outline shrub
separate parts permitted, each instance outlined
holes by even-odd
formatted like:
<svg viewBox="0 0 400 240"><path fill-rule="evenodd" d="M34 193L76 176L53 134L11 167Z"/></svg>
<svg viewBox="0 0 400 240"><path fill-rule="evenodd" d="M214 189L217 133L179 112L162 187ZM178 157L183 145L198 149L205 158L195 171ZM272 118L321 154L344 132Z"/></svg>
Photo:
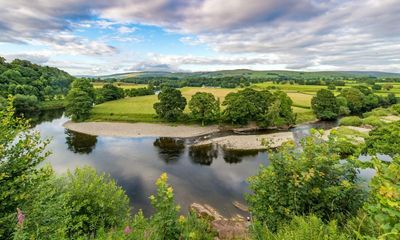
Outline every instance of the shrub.
<svg viewBox="0 0 400 240"><path fill-rule="evenodd" d="M400 121L389 123L377 128L372 130L369 134L369 137L365 139L366 147L366 151L371 154L375 154L379 153L382 154L386 154L392 156L400 154Z"/></svg>
<svg viewBox="0 0 400 240"><path fill-rule="evenodd" d="M392 110L392 113L397 114L395 115L400 114L400 104L394 104L396 105L392 105L390 109Z"/></svg>
<svg viewBox="0 0 400 240"><path fill-rule="evenodd" d="M364 117L377 116L375 117L383 116L387 116L392 114L391 110L386 108L376 108L369 112L364 113L363 115Z"/></svg>
<svg viewBox="0 0 400 240"><path fill-rule="evenodd" d="M22 95L18 94L14 96L13 103L13 107L15 108L15 112L19 114L20 113L29 113L34 112L39 110L39 103L37 97L32 95Z"/></svg>
<svg viewBox="0 0 400 240"><path fill-rule="evenodd" d="M331 221L326 224L320 219L314 215L304 217L298 216L294 217L292 221L288 224L284 224L280 226L277 232L272 231L258 223L253 224L250 229L253 239L274 240L318 240L322 239L327 240L345 240L349 239L349 236L342 232L337 226L336 221Z"/></svg>
<svg viewBox="0 0 400 240"><path fill-rule="evenodd" d="M324 141L316 134L304 139L301 144L303 151L299 151L293 144L286 144L275 153L270 154L270 166L261 168L258 174L249 178L249 187L252 193L246 196L251 212L256 219L267 226L270 230L275 231L279 223L289 220L295 215L314 213L325 221L329 219L355 214L363 202L364 194L357 183L358 179L356 167L352 161L342 160L337 150L337 138L330 138L328 142Z"/></svg>
<svg viewBox="0 0 400 240"><path fill-rule="evenodd" d="M60 239L63 237L74 239L84 236L88 237L96 235L100 229L109 230L116 227L121 227L127 222L130 210L129 205L129 200L124 191L108 176L104 174L98 175L94 169L86 167L81 169L76 169L73 174L69 172L66 176L56 177L49 181L45 182L34 191L34 196L31 201L24 206L27 217L24 227L24 231L31 239Z"/></svg>
<svg viewBox="0 0 400 240"><path fill-rule="evenodd" d="M385 123L378 117L374 116L370 116L368 117L363 119L363 125L370 125L374 127L378 127L383 125Z"/></svg>
<svg viewBox="0 0 400 240"><path fill-rule="evenodd" d="M361 126L362 124L363 123L361 118L357 116L350 116L348 117L344 117L339 120L339 125L348 126Z"/></svg>

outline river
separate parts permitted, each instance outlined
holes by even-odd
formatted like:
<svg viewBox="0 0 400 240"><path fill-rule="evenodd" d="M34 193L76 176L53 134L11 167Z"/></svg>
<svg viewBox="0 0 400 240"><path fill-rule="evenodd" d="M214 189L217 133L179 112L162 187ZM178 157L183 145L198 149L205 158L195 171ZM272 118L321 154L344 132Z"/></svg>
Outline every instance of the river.
<svg viewBox="0 0 400 240"><path fill-rule="evenodd" d="M152 212L148 197L155 192L155 180L165 171L169 177L169 183L173 186L176 201L181 207L182 211L186 211L191 203L196 202L203 204L209 204L228 217L238 213L244 214L231 203L237 201L244 204L244 194L248 192L246 179L250 176L256 174L260 164L265 165L269 164L267 153L262 151L226 151L214 146L204 147L195 149L188 146L190 139L157 138L152 137L132 138L91 136L66 130L62 125L69 120L59 111L53 111L41 115L36 119L37 125L33 128L39 131L42 137L52 139L47 149L53 152L48 159L56 173L64 173L77 167L88 165L93 167L100 172L108 173L126 192L130 199L134 212L141 208L146 215ZM318 123L302 125L291 129L297 141L308 134L311 128L330 128L336 126L337 122L320 122Z"/></svg>

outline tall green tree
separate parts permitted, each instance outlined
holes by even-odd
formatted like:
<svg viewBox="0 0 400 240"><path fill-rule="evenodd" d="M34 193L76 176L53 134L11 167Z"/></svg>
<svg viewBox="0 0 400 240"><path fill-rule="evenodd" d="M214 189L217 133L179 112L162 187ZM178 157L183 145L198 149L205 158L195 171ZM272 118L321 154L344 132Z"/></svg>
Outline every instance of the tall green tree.
<svg viewBox="0 0 400 240"><path fill-rule="evenodd" d="M359 89L355 88L344 88L346 89L342 89L340 96L346 98L348 106L351 112L351 113L356 114L361 113L364 106L364 100L365 96Z"/></svg>
<svg viewBox="0 0 400 240"><path fill-rule="evenodd" d="M332 120L337 118L339 113L339 107L337 103L336 97L334 95L331 91L324 89L322 89L317 92L316 96L313 97L311 101L311 105L314 112L318 119L325 120Z"/></svg>
<svg viewBox="0 0 400 240"><path fill-rule="evenodd" d="M204 125L206 123L215 121L218 119L220 111L219 102L215 98L213 94L204 92L196 92L198 93L194 94L189 102L189 108L194 119L198 120L199 121Z"/></svg>
<svg viewBox="0 0 400 240"><path fill-rule="evenodd" d="M33 189L40 183L45 180L51 175L51 171L47 168L43 168L39 167L49 153L45 149L48 143L48 140L43 141L38 132L34 132L29 129L29 123L23 119L14 117L14 110L12 106L12 101L10 98L5 109L0 109L0 202L0 239L10 239L16 225L17 208L20 207L31 199Z"/></svg>
<svg viewBox="0 0 400 240"><path fill-rule="evenodd" d="M153 106L158 116L162 118L163 119L170 121L177 121L178 117L182 114L186 106L187 101L186 100L182 95L180 91L176 89L167 87L166 86L158 96L159 102L155 103Z"/></svg>
<svg viewBox="0 0 400 240"><path fill-rule="evenodd" d="M73 82L71 90L68 93L66 100L67 101L66 108L66 115L70 117L74 121L83 121L89 118L91 109L92 110L95 99L95 94L93 86L88 79L77 79Z"/></svg>
<svg viewBox="0 0 400 240"><path fill-rule="evenodd" d="M258 124L264 127L272 126L273 127L285 127L283 126L289 127L295 124L296 118L296 114L293 113L292 106L293 102L290 98L285 92L281 91L275 91L272 97L272 102L269 107L266 114L261 114L258 120Z"/></svg>

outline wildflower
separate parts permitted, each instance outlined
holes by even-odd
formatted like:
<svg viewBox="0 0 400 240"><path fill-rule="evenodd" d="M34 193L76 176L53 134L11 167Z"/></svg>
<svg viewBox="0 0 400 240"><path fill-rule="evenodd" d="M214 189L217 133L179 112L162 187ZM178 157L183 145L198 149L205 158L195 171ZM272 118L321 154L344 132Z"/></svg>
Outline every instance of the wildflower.
<svg viewBox="0 0 400 240"><path fill-rule="evenodd" d="M22 226L25 218L25 216L22 211L18 208L17 209L17 213L18 225Z"/></svg>
<svg viewBox="0 0 400 240"><path fill-rule="evenodd" d="M132 229L128 226L126 226L126 228L124 230L125 235L127 235L131 233L132 231Z"/></svg>

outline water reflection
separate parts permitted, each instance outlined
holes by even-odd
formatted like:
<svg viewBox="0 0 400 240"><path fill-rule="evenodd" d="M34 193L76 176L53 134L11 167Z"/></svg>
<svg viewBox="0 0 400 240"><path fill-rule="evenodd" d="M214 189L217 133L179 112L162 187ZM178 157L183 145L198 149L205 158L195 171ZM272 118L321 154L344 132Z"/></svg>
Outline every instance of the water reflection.
<svg viewBox="0 0 400 240"><path fill-rule="evenodd" d="M260 151L256 150L230 150L227 149L223 150L223 157L226 163L232 164L236 164L242 162L243 158L246 157L254 157L258 155Z"/></svg>
<svg viewBox="0 0 400 240"><path fill-rule="evenodd" d="M95 136L84 134L66 129L65 130L66 138L65 136L67 146L69 150L75 153L84 154L88 154L92 152L95 149L97 141L97 137Z"/></svg>
<svg viewBox="0 0 400 240"><path fill-rule="evenodd" d="M158 150L158 153L161 159L162 159L167 163L173 163L177 162L179 158L184 151L185 147L184 140L180 139L165 137L160 137L155 140L153 144Z"/></svg>
<svg viewBox="0 0 400 240"><path fill-rule="evenodd" d="M62 109L54 109L56 110L46 111L42 111L33 113L29 113L25 114L24 115L25 118L30 119L30 123L32 126L33 127L44 122L50 122L55 119L61 118L63 116L64 110Z"/></svg>
<svg viewBox="0 0 400 240"><path fill-rule="evenodd" d="M189 155L192 161L193 162L202 165L211 165L214 159L216 159L218 155L218 151L217 147L211 144L207 144L209 145L197 146L191 146L189 149Z"/></svg>

